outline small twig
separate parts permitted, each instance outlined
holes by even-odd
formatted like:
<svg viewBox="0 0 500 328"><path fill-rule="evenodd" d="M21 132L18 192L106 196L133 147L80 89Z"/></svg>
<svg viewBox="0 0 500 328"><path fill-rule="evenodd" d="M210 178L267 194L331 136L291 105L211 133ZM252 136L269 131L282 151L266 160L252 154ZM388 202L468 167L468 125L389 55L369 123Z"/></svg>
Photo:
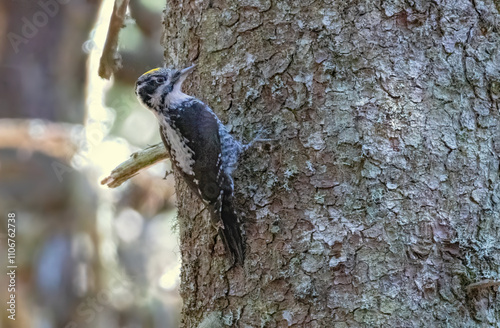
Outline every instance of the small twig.
<svg viewBox="0 0 500 328"><path fill-rule="evenodd" d="M109 79L114 72L121 68L121 57L117 50L118 46L119 33L124 24L126 12L129 2L129 0L115 0L113 11L111 18L107 36L100 62L98 74L101 78Z"/></svg>
<svg viewBox="0 0 500 328"><path fill-rule="evenodd" d="M473 289L482 288L486 288L494 286L500 286L500 281L496 280L487 279L474 283L473 283L467 286L467 291L469 292Z"/></svg>
<svg viewBox="0 0 500 328"><path fill-rule="evenodd" d="M157 144L136 152L131 155L129 159L122 163L113 170L108 177L104 178L101 182L102 185L106 185L111 188L115 188L139 173L142 170L156 163L169 157L162 142Z"/></svg>

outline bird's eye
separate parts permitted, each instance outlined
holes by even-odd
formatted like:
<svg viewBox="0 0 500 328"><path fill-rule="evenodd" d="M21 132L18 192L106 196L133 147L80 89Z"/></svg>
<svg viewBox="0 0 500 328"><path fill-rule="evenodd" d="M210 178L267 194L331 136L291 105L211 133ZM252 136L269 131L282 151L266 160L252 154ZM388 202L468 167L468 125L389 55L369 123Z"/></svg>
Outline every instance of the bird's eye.
<svg viewBox="0 0 500 328"><path fill-rule="evenodd" d="M163 77L159 77L155 80L158 81L156 82L160 84L165 82L165 78Z"/></svg>

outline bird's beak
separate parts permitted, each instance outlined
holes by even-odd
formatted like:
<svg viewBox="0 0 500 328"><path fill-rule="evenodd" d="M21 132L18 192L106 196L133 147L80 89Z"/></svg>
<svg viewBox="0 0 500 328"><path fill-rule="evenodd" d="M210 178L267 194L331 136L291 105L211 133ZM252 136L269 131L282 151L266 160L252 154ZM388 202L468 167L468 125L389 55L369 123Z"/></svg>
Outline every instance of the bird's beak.
<svg viewBox="0 0 500 328"><path fill-rule="evenodd" d="M196 68L196 64L193 64L193 65L182 70L181 69L181 74L180 76L184 78Z"/></svg>

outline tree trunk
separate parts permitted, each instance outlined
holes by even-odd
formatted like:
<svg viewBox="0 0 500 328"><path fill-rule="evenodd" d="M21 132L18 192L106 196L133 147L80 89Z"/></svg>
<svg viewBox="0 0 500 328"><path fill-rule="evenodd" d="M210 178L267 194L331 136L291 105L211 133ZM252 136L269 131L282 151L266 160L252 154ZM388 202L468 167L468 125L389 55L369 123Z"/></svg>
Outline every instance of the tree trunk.
<svg viewBox="0 0 500 328"><path fill-rule="evenodd" d="M499 167L500 139L498 99L500 95L499 3L486 0L436 2L420 1L276 1L260 0L196 2L167 0L164 41L167 65L182 67L197 61L198 69L186 84L186 91L207 102L241 140L250 140L261 129L269 129L269 137L278 139L243 157L235 175L238 206L246 226L247 256L244 268L230 266L201 203L178 179L178 190L182 261L183 327L467 327L490 326L500 321L500 298L493 286L500 270ZM487 284L468 286L489 279Z"/></svg>

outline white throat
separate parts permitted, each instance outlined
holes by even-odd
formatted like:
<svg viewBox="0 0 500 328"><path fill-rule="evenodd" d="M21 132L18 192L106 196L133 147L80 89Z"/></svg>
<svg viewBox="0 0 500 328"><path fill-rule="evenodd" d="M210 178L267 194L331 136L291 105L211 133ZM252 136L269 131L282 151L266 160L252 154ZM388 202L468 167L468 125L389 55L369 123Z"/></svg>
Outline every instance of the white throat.
<svg viewBox="0 0 500 328"><path fill-rule="evenodd" d="M166 104L167 106L174 105L174 106L192 98L192 97L186 94L181 91L181 83L177 83L174 87L172 91L166 96Z"/></svg>

